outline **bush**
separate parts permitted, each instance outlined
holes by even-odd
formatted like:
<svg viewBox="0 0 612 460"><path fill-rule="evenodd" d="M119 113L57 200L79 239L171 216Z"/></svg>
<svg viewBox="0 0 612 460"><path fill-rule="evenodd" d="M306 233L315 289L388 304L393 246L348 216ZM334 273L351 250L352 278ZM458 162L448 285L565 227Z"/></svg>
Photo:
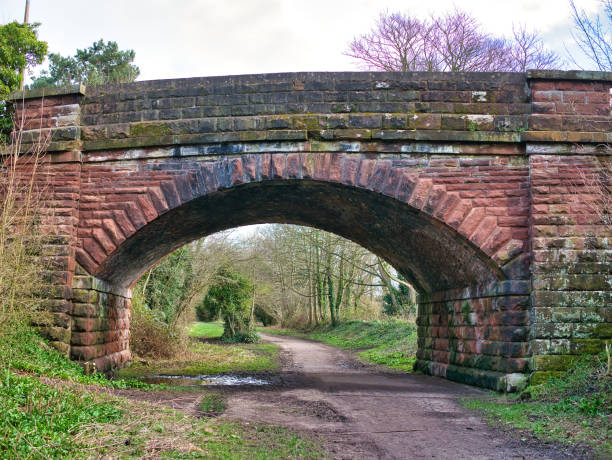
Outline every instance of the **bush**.
<svg viewBox="0 0 612 460"><path fill-rule="evenodd" d="M221 341L225 343L258 343L262 338L255 332L251 330L251 331L242 332L238 332L232 336L222 336Z"/></svg>
<svg viewBox="0 0 612 460"><path fill-rule="evenodd" d="M145 305L140 292L135 291L132 299L130 333L130 345L131 349L136 355L141 357L164 358L170 358L179 350L185 346L182 331L174 325L166 323L159 315L156 311L152 310Z"/></svg>
<svg viewBox="0 0 612 460"><path fill-rule="evenodd" d="M224 322L224 328L223 339L234 340L235 337L242 337L242 335L251 333L251 307L253 292L254 291L252 282L236 271L228 267L222 267L217 272L214 282L210 288L202 304L212 317L216 317L221 316Z"/></svg>

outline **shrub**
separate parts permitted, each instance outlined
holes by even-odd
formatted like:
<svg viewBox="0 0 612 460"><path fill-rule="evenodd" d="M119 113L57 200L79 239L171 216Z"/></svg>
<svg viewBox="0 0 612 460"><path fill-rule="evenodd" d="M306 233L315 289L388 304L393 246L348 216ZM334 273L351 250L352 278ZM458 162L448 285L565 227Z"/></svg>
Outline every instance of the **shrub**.
<svg viewBox="0 0 612 460"><path fill-rule="evenodd" d="M238 332L231 336L222 336L221 341L225 343L255 343L260 342L261 338L256 332L252 331Z"/></svg>
<svg viewBox="0 0 612 460"><path fill-rule="evenodd" d="M253 285L251 281L236 271L228 267L222 267L217 272L214 282L210 288L203 302L203 307L209 312L212 317L221 316L224 322L224 332L222 338L232 340L240 334L249 334L252 324L252 308Z"/></svg>
<svg viewBox="0 0 612 460"><path fill-rule="evenodd" d="M164 358L170 358L179 350L185 346L183 336L178 328L171 324L167 323L160 318L158 313L146 306L139 291L135 291L132 299L131 316L131 326L130 345L131 349L136 355L141 357Z"/></svg>

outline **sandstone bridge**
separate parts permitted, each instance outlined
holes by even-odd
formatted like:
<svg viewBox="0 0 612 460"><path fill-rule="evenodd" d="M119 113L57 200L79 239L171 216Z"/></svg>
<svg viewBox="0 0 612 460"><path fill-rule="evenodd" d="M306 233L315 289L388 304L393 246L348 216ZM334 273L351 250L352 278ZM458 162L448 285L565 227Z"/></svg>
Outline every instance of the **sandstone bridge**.
<svg viewBox="0 0 612 460"><path fill-rule="evenodd" d="M612 229L592 212L594 190L584 178L600 174L611 154L605 143L612 143L610 104L611 73L534 71L523 73L294 73L150 81L110 86L57 88L13 94L18 119L25 118L24 150L49 133L52 138L37 182L46 190L44 228L53 237L44 250L53 267L46 280L47 306L54 314L54 325L46 330L54 345L72 358L106 371L129 360L130 288L151 265L180 246L220 230L255 223L287 223L314 226L349 238L390 262L419 290L417 368L427 373L489 388L512 390L529 376L534 383L565 369L572 355L601 350L604 339L612 337Z"/></svg>

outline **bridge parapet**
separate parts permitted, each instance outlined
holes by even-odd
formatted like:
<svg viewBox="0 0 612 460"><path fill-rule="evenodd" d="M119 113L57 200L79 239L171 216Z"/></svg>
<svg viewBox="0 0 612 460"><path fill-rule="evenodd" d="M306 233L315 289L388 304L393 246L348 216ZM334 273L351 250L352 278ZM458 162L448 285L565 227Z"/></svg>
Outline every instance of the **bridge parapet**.
<svg viewBox="0 0 612 460"><path fill-rule="evenodd" d="M453 143L590 142L595 143L610 142L612 127L610 116L610 75L600 72L551 72L532 71L525 73L299 73L199 78L153 81L85 88L54 89L40 102L42 91L16 93L12 97L20 108L19 98L25 97L27 127L52 130L51 150L74 150L79 139L84 151L119 149L156 146L265 141L312 141L314 149L326 150L326 141L358 141L358 148L364 151L377 150L384 141L423 141ZM34 139L37 133L25 134L25 144ZM76 114L73 109L78 102L80 109Z"/></svg>

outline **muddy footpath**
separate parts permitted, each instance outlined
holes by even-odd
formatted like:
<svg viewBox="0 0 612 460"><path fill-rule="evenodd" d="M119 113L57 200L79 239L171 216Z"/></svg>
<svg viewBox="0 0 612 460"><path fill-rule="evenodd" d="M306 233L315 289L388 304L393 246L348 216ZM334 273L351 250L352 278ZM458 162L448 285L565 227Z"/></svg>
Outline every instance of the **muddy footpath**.
<svg viewBox="0 0 612 460"><path fill-rule="evenodd" d="M281 350L282 370L275 374L255 377L267 379L268 385L227 386L220 389L226 398L226 410L220 417L245 423L265 422L291 428L313 437L323 444L333 459L500 459L590 459L589 453L575 448L546 443L525 434L502 427L493 427L476 414L460 406L460 398L487 395L483 390L433 377L388 372L360 363L350 353L325 344L293 337L261 334L264 341L278 345ZM201 391L175 393L150 392L147 398L197 415Z"/></svg>

